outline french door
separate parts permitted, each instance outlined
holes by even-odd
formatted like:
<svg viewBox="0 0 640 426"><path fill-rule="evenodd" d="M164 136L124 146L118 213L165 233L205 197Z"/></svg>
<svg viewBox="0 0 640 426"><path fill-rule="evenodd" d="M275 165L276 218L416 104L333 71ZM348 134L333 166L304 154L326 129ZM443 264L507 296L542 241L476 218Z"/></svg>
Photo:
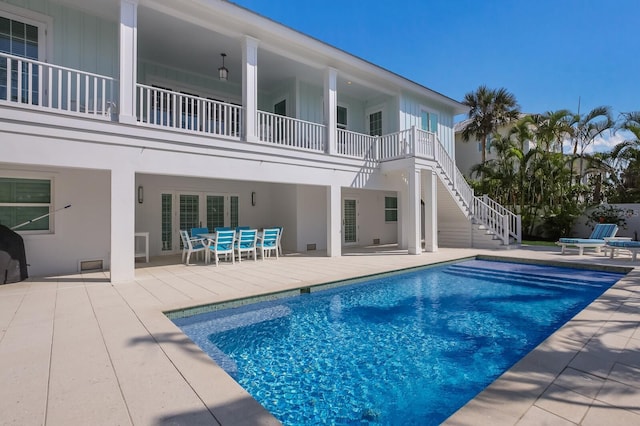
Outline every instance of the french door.
<svg viewBox="0 0 640 426"><path fill-rule="evenodd" d="M358 234L359 225L358 222L358 201L355 199L343 199L343 243L346 245L350 245L357 244L359 239Z"/></svg>
<svg viewBox="0 0 640 426"><path fill-rule="evenodd" d="M161 218L162 252L167 253L175 252L182 249L182 243L179 233L180 229L190 231L192 227L206 227L212 232L217 227L225 226L235 228L238 224L238 203L239 199L237 195L204 193L198 192L168 192L162 193Z"/></svg>

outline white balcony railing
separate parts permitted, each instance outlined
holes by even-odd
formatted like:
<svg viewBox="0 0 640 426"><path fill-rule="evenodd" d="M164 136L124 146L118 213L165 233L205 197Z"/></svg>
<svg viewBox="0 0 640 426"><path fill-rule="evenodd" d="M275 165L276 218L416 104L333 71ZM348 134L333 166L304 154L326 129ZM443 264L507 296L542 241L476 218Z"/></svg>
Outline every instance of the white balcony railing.
<svg viewBox="0 0 640 426"><path fill-rule="evenodd" d="M170 128L210 134L240 139L242 126L242 107L237 105L217 101L145 85L137 84L137 118L140 123Z"/></svg>
<svg viewBox="0 0 640 426"><path fill-rule="evenodd" d="M411 155L413 151L412 136L412 129L407 130L403 130L399 132L382 136L380 137L379 150L379 160L387 160L405 157Z"/></svg>
<svg viewBox="0 0 640 426"><path fill-rule="evenodd" d="M117 80L109 77L45 63L0 52L0 101L8 102L28 107L49 109L58 112L110 120L116 112L116 106Z"/></svg>
<svg viewBox="0 0 640 426"><path fill-rule="evenodd" d="M262 111L258 111L257 116L257 133L260 140L264 142L296 148L313 151L325 152L325 126L317 123L309 122L275 114Z"/></svg>
<svg viewBox="0 0 640 426"><path fill-rule="evenodd" d="M371 136L342 129L337 129L336 145L336 150L339 155L367 159L377 159L378 156L377 151L379 138L375 136Z"/></svg>

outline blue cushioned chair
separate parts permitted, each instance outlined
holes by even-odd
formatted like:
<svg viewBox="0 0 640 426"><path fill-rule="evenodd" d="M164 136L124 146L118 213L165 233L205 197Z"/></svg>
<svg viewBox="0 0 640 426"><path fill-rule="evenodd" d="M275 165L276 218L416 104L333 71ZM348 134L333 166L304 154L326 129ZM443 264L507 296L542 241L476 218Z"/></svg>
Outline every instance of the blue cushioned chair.
<svg viewBox="0 0 640 426"><path fill-rule="evenodd" d="M262 237L258 240L257 245L258 250L259 250L263 261L266 253L267 255L271 252L274 252L277 260L278 256L278 248L277 244L279 231L277 228L268 228L263 230Z"/></svg>
<svg viewBox="0 0 640 426"><path fill-rule="evenodd" d="M613 259L615 255L617 250L620 249L629 251L632 257L632 261L636 261L638 252L640 252L640 241L620 241L610 240L612 241L607 241L606 246L610 251L610 258Z"/></svg>
<svg viewBox="0 0 640 426"><path fill-rule="evenodd" d="M256 253L257 233L257 229L240 229L238 236L235 242L235 250L237 254L239 262L241 263L242 253L247 253L247 256L252 253L254 261L256 261Z"/></svg>
<svg viewBox="0 0 640 426"><path fill-rule="evenodd" d="M589 238L560 238L556 244L562 247L561 253L564 254L566 246L574 246L579 248L579 255L583 255L585 248L594 248L597 254L599 253L601 248L605 246L605 238L609 238L614 237L618 230L618 226L614 224L597 224L594 228Z"/></svg>
<svg viewBox="0 0 640 426"><path fill-rule="evenodd" d="M182 262L189 266L189 262L191 254L195 252L204 252L207 247L205 242L203 238L190 238L186 230L180 230L180 235L183 243ZM186 261L184 260L186 256Z"/></svg>
<svg viewBox="0 0 640 426"><path fill-rule="evenodd" d="M210 241L209 243L207 252L208 256L207 263L211 262L210 261L210 256L212 253L215 257L215 261L216 267L219 263L219 255L222 254L226 255L231 254L232 263L235 263L234 256L234 248L235 232L234 230L224 231L219 230L214 234L216 234L215 241Z"/></svg>

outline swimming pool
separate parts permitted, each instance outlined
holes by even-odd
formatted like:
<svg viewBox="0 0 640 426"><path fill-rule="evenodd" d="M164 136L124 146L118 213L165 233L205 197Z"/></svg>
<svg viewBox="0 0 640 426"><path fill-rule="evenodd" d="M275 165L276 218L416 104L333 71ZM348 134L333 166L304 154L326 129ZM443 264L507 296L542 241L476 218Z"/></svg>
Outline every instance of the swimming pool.
<svg viewBox="0 0 640 426"><path fill-rule="evenodd" d="M512 263L473 260L377 278L356 284L318 292L173 320L188 336L216 361L267 409L286 425L328 424L439 424L619 279L623 274Z"/></svg>

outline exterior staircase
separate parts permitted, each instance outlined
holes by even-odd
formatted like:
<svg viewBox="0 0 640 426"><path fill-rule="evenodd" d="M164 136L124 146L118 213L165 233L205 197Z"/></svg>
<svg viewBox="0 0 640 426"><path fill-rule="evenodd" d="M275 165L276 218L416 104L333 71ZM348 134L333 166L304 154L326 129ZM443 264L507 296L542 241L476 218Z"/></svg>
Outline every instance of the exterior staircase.
<svg viewBox="0 0 640 426"><path fill-rule="evenodd" d="M449 193L450 197L443 201L448 202L453 201L465 218L466 227L449 224L439 224L440 231L459 235L452 238L461 246L480 248L497 248L506 249L519 247L522 241L521 226L521 217L515 214L486 195L477 197L449 154L440 142L436 134L411 127L413 128L392 135L382 136L380 140L379 161L410 157L422 158L435 161L437 173L443 188Z"/></svg>

